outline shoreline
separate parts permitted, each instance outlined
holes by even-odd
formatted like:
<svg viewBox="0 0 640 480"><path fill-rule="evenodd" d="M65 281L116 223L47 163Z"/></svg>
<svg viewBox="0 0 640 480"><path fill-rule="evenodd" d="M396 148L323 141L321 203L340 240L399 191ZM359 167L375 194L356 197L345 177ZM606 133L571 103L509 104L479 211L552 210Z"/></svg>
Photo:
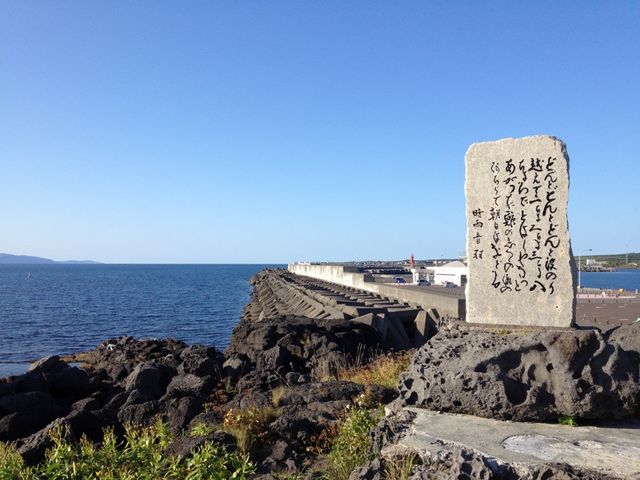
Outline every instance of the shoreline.
<svg viewBox="0 0 640 480"><path fill-rule="evenodd" d="M135 340L133 337L109 338L90 351L63 357L74 362L71 366L60 357L45 357L32 365L29 374L0 380L0 441L15 441L18 451L30 464L41 460L50 443L48 433L55 425L68 425L73 439L86 434L91 441L100 442L103 428L111 428L122 438L125 425L152 426L159 417L165 422L174 439L163 454L185 458L210 441L247 456L264 480L278 473L317 479L330 467L337 440L350 418L368 419L361 439L367 450L349 465L352 478L372 478L372 470L383 473L391 452L412 440L405 434L410 431L423 435L419 418L435 414L444 421L466 415L465 424L506 421L525 437L536 431L531 422L544 422L543 431L552 431L562 418L597 426L613 418L637 421L637 407L632 400L640 395L638 382L628 380L636 373L640 356L639 325L625 325L603 334L599 329L512 331L510 329L470 328L464 322L438 317L428 332L429 342L397 357L385 342L383 331L392 331L389 314L401 310L387 343L404 336L416 308L402 308L378 295L301 278L281 270L263 270L252 279L253 291L223 353L205 345L191 345L172 339ZM472 438L452 439L446 428L421 450L412 467L416 473L436 468L454 479L456 471L475 468L485 469L477 478L493 478L486 455L474 448ZM502 470L553 478L568 471L567 479L602 478L588 468L605 471L612 466L606 460L580 464L580 454L599 455L570 443L553 462L528 453L529 464L511 464L513 456L503 456L497 460ZM391 365L384 384L370 369ZM572 431L587 442L592 439L590 427ZM378 422L378 413L384 408L389 413Z"/></svg>

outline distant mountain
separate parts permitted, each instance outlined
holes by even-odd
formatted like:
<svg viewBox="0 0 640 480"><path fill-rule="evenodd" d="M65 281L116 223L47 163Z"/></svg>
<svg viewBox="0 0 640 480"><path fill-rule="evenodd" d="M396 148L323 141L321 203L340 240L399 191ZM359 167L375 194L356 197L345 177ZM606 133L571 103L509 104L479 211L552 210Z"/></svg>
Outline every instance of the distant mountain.
<svg viewBox="0 0 640 480"><path fill-rule="evenodd" d="M21 255L15 255L3 253L0 253L0 264L97 264L98 262L88 260L80 261L76 260L60 261L56 261L51 259L33 256Z"/></svg>

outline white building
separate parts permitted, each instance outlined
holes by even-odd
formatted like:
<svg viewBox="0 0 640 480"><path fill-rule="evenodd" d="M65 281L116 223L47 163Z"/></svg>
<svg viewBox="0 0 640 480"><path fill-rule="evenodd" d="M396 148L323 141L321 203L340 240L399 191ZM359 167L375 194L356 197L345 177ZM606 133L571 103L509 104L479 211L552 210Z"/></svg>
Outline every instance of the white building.
<svg viewBox="0 0 640 480"><path fill-rule="evenodd" d="M429 269L433 271L433 284L440 285L450 282L458 286L462 286L466 285L468 276L468 267L463 263L459 261L453 261L441 266L437 266Z"/></svg>

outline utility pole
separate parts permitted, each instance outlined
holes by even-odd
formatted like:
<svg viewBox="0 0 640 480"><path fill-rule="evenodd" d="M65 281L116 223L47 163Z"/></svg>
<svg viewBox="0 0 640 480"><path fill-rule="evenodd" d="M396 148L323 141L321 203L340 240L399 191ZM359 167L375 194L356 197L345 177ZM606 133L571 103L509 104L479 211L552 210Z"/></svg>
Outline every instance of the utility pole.
<svg viewBox="0 0 640 480"><path fill-rule="evenodd" d="M579 255L578 274L578 288L580 289L582 288L581 279L581 257L582 255ZM581 252L583 253L592 251L592 249L586 249Z"/></svg>

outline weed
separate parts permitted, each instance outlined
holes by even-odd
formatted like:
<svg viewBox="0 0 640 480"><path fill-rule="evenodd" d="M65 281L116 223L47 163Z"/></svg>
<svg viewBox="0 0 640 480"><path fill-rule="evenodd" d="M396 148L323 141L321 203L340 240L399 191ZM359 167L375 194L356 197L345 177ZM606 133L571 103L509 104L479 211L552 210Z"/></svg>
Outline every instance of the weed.
<svg viewBox="0 0 640 480"><path fill-rule="evenodd" d="M224 391L227 395L231 395L232 396L236 393L236 389L234 385L232 384L231 380L228 376L225 380L224 385Z"/></svg>
<svg viewBox="0 0 640 480"><path fill-rule="evenodd" d="M145 428L126 427L126 435L123 442L119 443L111 429L105 429L103 443L98 447L83 437L79 443L73 444L68 441L67 431L63 428L53 429L50 434L53 445L47 452L44 461L33 467L25 466L20 456L11 445L0 443L0 479L80 480L90 478L112 480L120 479L124 480L183 479L196 480L208 478L218 479L227 478L245 479L255 471L255 466L245 457L229 452L221 446L209 443L195 450L191 458L187 460L180 457L169 457L164 454L166 447L174 439L165 423L157 422L154 426Z"/></svg>
<svg viewBox="0 0 640 480"><path fill-rule="evenodd" d="M202 437L210 435L216 431L216 427L212 425L200 422L195 425L191 428L190 435L193 437Z"/></svg>
<svg viewBox="0 0 640 480"><path fill-rule="evenodd" d="M24 479L31 478L30 473L30 469L25 467L22 456L16 451L13 445L0 442L0 479L4 480L15 479Z"/></svg>
<svg viewBox="0 0 640 480"><path fill-rule="evenodd" d="M248 459L248 457L239 457L212 443L206 443L192 455L186 464L186 474L183 478L187 480L222 479L230 478L245 479L255 472L255 467Z"/></svg>
<svg viewBox="0 0 640 480"><path fill-rule="evenodd" d="M410 352L394 353L382 354L375 357L368 363L360 365L355 365L340 372L339 377L340 380L346 380L365 385L381 385L390 388L396 388L398 384L398 378L401 372L405 370L408 366L411 358Z"/></svg>
<svg viewBox="0 0 640 480"><path fill-rule="evenodd" d="M564 425L574 427L578 426L577 422L573 416L562 416L558 417L558 423Z"/></svg>
<svg viewBox="0 0 640 480"><path fill-rule="evenodd" d="M272 390L272 403L274 407L278 408L282 399L285 395L287 392L287 387L283 386L278 386Z"/></svg>
<svg viewBox="0 0 640 480"><path fill-rule="evenodd" d="M328 456L329 464L325 474L325 480L347 480L354 468L364 463L367 459L367 450L369 446L369 433L383 415L380 408L369 409L369 400L365 394L360 394L354 401L354 405L348 409L344 422L340 425L337 436Z"/></svg>
<svg viewBox="0 0 640 480"><path fill-rule="evenodd" d="M228 433L235 437L238 447L244 454L249 454L258 440L266 439L268 433L267 426L278 417L279 413L276 409L269 407L257 408L259 407L252 407L241 410L237 410L231 409L225 414L223 422L223 429Z"/></svg>
<svg viewBox="0 0 640 480"><path fill-rule="evenodd" d="M414 451L407 454L397 455L385 459L384 464L384 480L407 480L411 474L413 468L417 457Z"/></svg>

